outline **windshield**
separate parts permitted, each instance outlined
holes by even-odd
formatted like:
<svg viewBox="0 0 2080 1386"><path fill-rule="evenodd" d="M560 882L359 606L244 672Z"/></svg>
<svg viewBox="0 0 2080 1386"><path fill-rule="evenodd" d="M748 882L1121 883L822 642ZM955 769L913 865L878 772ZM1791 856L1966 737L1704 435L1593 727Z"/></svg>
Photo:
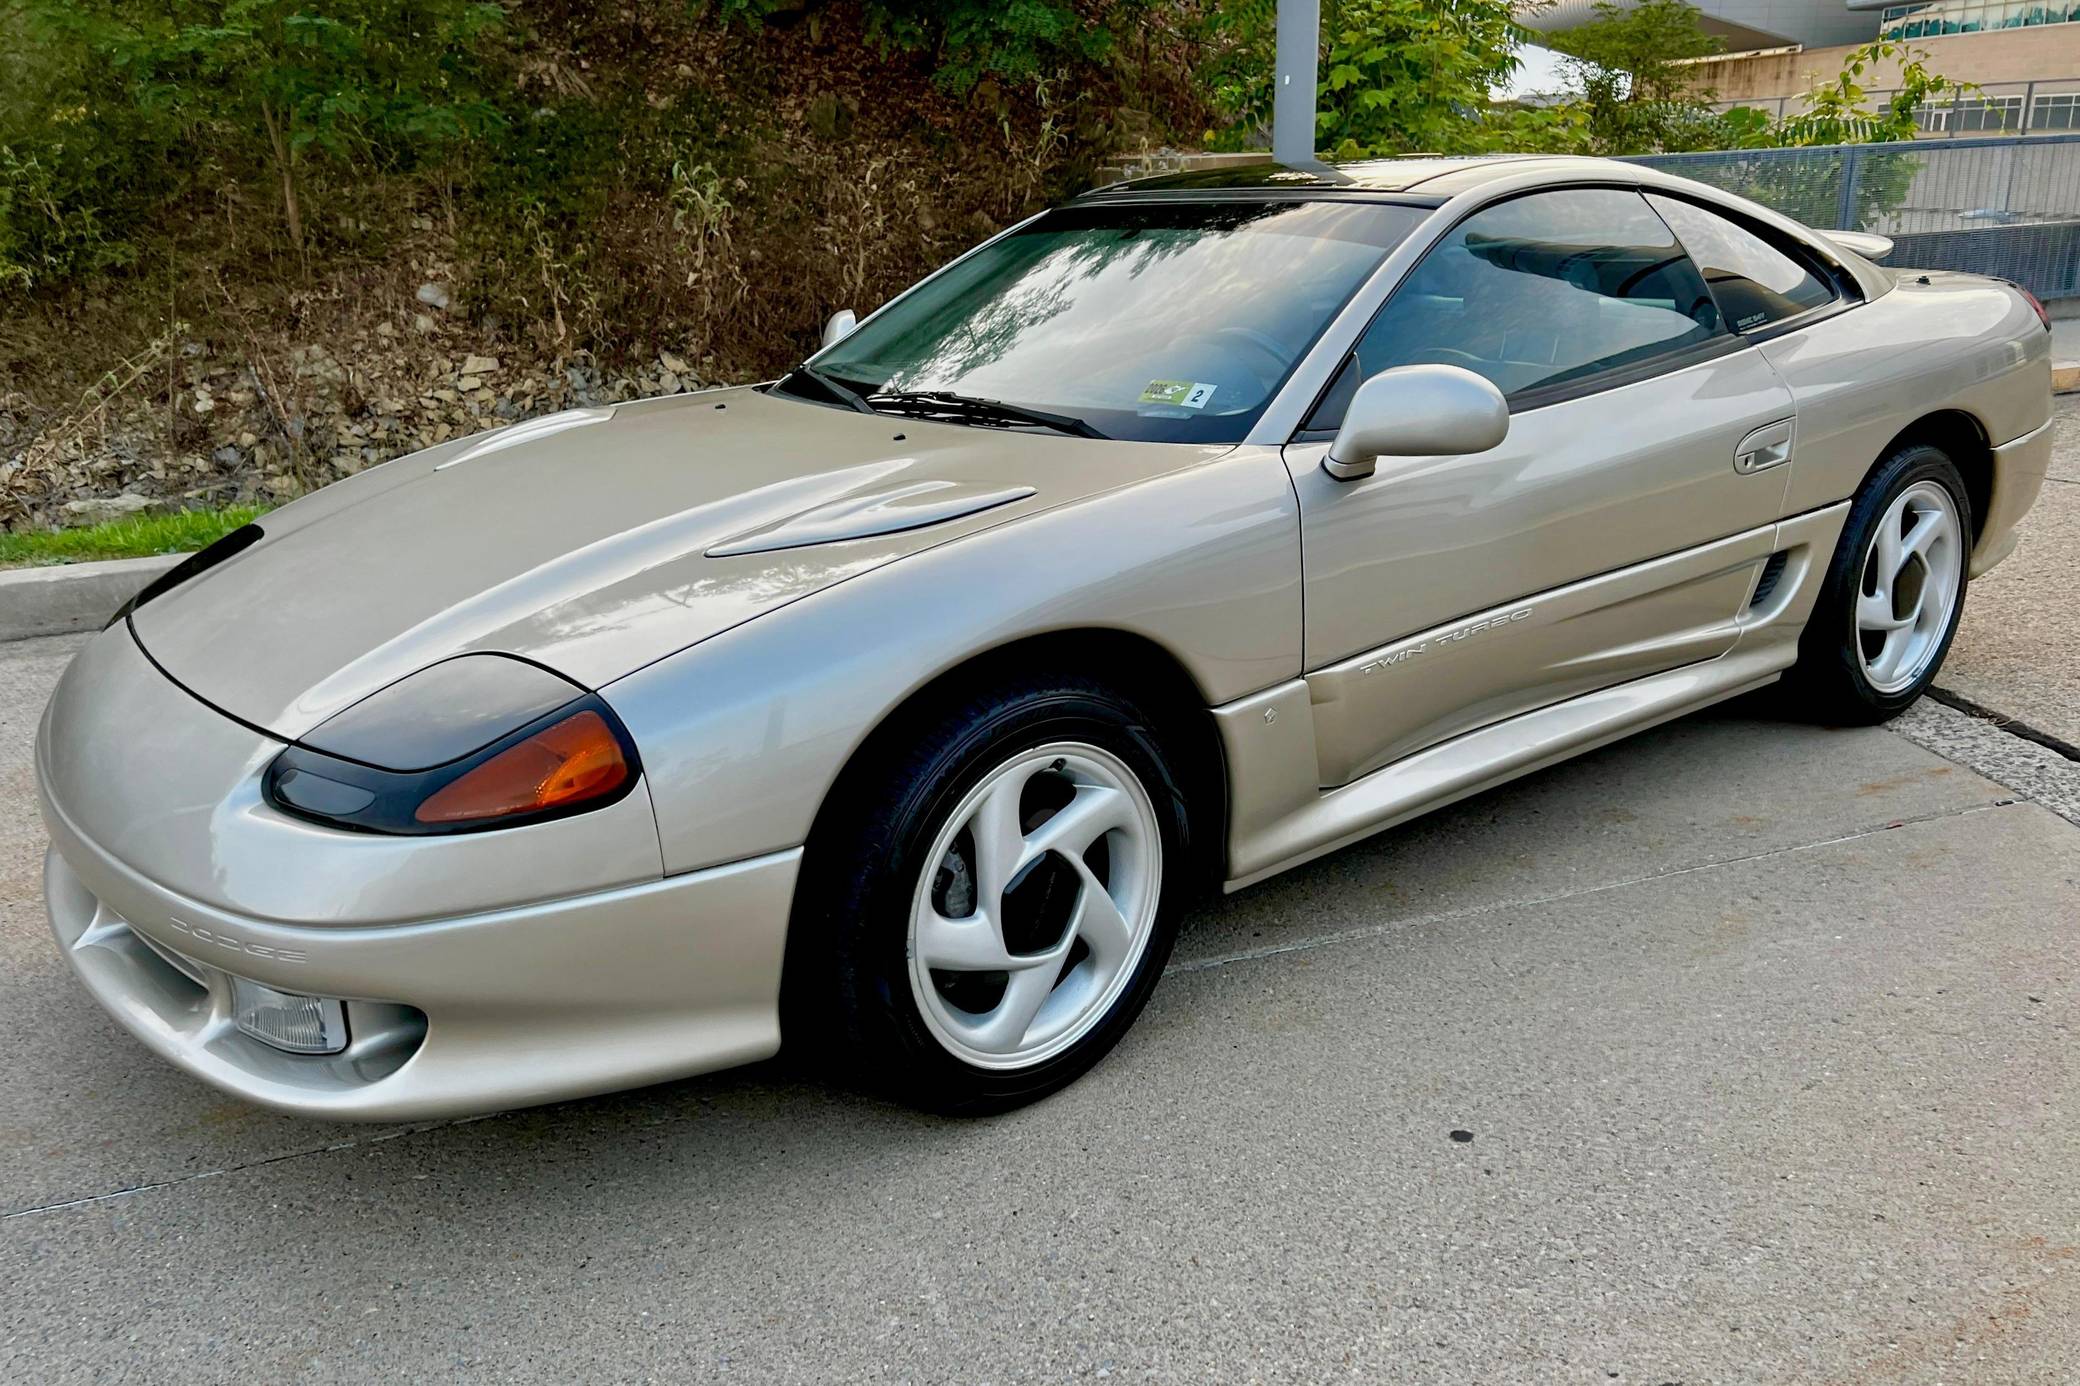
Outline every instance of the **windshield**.
<svg viewBox="0 0 2080 1386"><path fill-rule="evenodd" d="M813 372L883 409L925 408L925 402L882 397L938 391L1043 412L1112 438L1185 442L1239 442L1307 349L1379 262L1427 213L1426 209L1374 202L1253 202L1164 202L1060 208L947 268L812 360ZM828 394L790 378L782 388L826 403ZM1016 426L1025 420L969 414L964 421Z"/></svg>

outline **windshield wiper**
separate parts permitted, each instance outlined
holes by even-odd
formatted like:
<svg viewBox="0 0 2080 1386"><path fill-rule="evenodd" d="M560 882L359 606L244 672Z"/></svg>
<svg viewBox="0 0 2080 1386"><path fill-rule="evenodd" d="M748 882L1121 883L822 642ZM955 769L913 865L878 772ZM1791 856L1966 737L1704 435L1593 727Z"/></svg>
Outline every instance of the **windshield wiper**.
<svg viewBox="0 0 2080 1386"><path fill-rule="evenodd" d="M871 414L877 412L874 406L858 392L834 378L811 366L804 364L796 367L781 381L782 385L798 377L812 383L834 401L856 411Z"/></svg>
<svg viewBox="0 0 2080 1386"><path fill-rule="evenodd" d="M941 415L984 426L1033 425L1080 437L1103 439L1109 437L1084 420L1073 416L1047 412L1001 401L960 395L946 391L894 391L873 393L865 399L869 406L878 411L922 416Z"/></svg>

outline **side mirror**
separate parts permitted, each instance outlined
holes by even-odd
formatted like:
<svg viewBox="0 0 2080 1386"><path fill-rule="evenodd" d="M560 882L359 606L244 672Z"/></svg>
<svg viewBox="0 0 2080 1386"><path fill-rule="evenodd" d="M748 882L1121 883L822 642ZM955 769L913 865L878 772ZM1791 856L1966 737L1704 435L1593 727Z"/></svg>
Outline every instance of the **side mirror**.
<svg viewBox="0 0 2080 1386"><path fill-rule="evenodd" d="M1371 476L1380 456L1443 456L1479 453L1499 445L1507 435L1510 417L1503 395L1491 381L1464 368L1437 363L1393 368L1366 379L1354 393L1341 426L1323 462L1324 471L1343 481Z"/></svg>
<svg viewBox="0 0 2080 1386"><path fill-rule="evenodd" d="M856 329L858 322L857 314L852 309L842 309L830 316L823 328L820 344L822 348L828 348L848 336Z"/></svg>

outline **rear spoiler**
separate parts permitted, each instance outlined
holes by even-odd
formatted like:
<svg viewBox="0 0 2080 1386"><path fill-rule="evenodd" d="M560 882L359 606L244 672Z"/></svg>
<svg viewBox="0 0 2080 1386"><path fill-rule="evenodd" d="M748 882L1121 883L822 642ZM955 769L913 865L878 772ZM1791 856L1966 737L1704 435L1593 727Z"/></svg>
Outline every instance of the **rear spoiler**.
<svg viewBox="0 0 2080 1386"><path fill-rule="evenodd" d="M1882 260L1891 254L1895 243L1889 238L1873 233L1839 230L1827 230L1820 233L1837 245L1874 262Z"/></svg>

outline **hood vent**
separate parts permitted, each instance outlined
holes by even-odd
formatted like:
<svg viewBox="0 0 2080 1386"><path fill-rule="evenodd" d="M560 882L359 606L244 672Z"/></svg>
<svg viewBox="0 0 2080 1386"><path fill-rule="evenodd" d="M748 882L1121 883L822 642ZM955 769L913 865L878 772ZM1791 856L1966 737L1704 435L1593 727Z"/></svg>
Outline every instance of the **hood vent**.
<svg viewBox="0 0 2080 1386"><path fill-rule="evenodd" d="M732 536L705 550L705 557L721 558L811 546L912 530L953 520L1021 500L1037 493L1033 486L993 487L975 483L931 480L867 494L844 497Z"/></svg>
<svg viewBox="0 0 2080 1386"><path fill-rule="evenodd" d="M512 425L471 444L455 455L435 465L434 472L443 471L468 461L547 437L574 428L608 421L614 416L614 407L608 406L569 410Z"/></svg>

